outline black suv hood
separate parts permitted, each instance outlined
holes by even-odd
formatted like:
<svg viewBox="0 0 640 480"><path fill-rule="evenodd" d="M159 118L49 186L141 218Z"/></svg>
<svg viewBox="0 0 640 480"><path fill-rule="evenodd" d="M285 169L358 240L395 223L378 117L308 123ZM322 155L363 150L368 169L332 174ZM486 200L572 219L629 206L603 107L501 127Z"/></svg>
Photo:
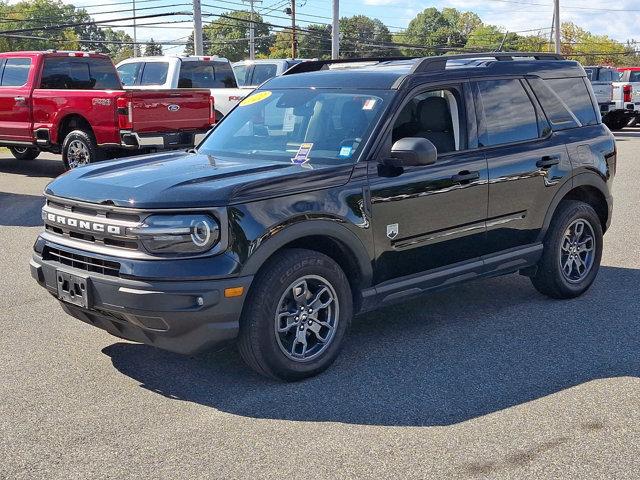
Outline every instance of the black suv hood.
<svg viewBox="0 0 640 480"><path fill-rule="evenodd" d="M257 159L214 158L200 154L180 152L169 152L100 163L72 170L54 180L46 187L46 194L85 202L143 209L152 208L174 208L220 206L310 190L338 186L348 182L354 165L333 166L309 164L304 165Z"/></svg>

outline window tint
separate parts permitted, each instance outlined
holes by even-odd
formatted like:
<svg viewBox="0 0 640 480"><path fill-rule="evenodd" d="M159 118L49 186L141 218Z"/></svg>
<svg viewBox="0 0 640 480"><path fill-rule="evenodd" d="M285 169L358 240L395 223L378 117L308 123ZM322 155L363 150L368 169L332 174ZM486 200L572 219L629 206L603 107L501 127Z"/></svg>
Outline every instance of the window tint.
<svg viewBox="0 0 640 480"><path fill-rule="evenodd" d="M542 107L552 127L555 131L578 127L579 125L577 119L570 111L566 105L554 91L541 79L530 79L529 83Z"/></svg>
<svg viewBox="0 0 640 480"><path fill-rule="evenodd" d="M587 78L591 81L597 81L598 79L598 69L596 68L585 68L585 71L587 75Z"/></svg>
<svg viewBox="0 0 640 480"><path fill-rule="evenodd" d="M254 68L252 81L252 85L259 85L266 81L276 76L277 72L277 66L274 64L256 64Z"/></svg>
<svg viewBox="0 0 640 480"><path fill-rule="evenodd" d="M237 65L233 67L233 70L239 86L245 86L249 84L249 79L251 71L251 65Z"/></svg>
<svg viewBox="0 0 640 480"><path fill-rule="evenodd" d="M162 85L166 82L167 78L169 64L165 62L149 62L144 65L144 67L140 83L140 85Z"/></svg>
<svg viewBox="0 0 640 480"><path fill-rule="evenodd" d="M640 71L631 71L630 73L629 82L640 82Z"/></svg>
<svg viewBox="0 0 640 480"><path fill-rule="evenodd" d="M583 125L594 125L600 123L593 104L592 99L586 84L583 78L563 78L561 79L550 79L545 81Z"/></svg>
<svg viewBox="0 0 640 480"><path fill-rule="evenodd" d="M496 145L531 140L539 137L538 120L535 109L525 89L519 80L493 80L489 81L482 81L477 83L479 94L478 105L484 117L484 131L481 131L479 137L480 143L484 146Z"/></svg>
<svg viewBox="0 0 640 480"><path fill-rule="evenodd" d="M138 62L139 63L130 63L122 65L117 68L118 73L120 77L122 84L126 86L130 86L135 85L138 75L142 63Z"/></svg>
<svg viewBox="0 0 640 480"><path fill-rule="evenodd" d="M80 89L85 90L120 89L121 85L117 74L110 60L101 58L81 58L54 57L45 59L40 89Z"/></svg>
<svg viewBox="0 0 640 480"><path fill-rule="evenodd" d="M5 67L3 72L1 86L21 86L26 85L31 64L31 60L27 58L10 58L6 60Z"/></svg>
<svg viewBox="0 0 640 480"><path fill-rule="evenodd" d="M235 78L233 71L228 63L220 62L206 62L186 61L181 63L179 80L178 83L178 88L235 88L237 84Z"/></svg>
<svg viewBox="0 0 640 480"><path fill-rule="evenodd" d="M412 137L420 137L425 138L433 143L440 154L459 150L467 146L461 146L461 117L462 105L459 93L456 89L437 90L421 93L413 98L404 106L394 124L392 138L394 143L401 138Z"/></svg>

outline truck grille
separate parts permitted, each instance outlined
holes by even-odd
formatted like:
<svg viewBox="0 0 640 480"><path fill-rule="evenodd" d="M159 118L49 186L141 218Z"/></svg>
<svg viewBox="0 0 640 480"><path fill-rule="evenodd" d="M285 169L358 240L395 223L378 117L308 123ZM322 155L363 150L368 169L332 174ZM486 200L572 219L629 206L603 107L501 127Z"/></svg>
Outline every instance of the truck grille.
<svg viewBox="0 0 640 480"><path fill-rule="evenodd" d="M86 271L115 277L119 276L120 267L120 263L101 259L85 255L76 254L57 248L46 246L43 252L43 259L59 263L74 268Z"/></svg>
<svg viewBox="0 0 640 480"><path fill-rule="evenodd" d="M141 226L141 215L134 213L128 213L114 212L107 207L79 205L65 202L57 199L53 200L48 199L42 211L42 215L46 231L59 236L92 244L96 244L128 250L138 250L139 246L136 239L127 234L127 229Z"/></svg>

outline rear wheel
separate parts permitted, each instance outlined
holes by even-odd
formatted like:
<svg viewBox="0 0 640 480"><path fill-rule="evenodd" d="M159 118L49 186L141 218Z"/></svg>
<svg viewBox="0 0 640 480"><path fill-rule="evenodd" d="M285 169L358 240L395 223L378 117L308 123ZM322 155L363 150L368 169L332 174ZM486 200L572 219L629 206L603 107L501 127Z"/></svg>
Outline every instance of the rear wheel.
<svg viewBox="0 0 640 480"><path fill-rule="evenodd" d="M562 202L555 214L544 242L544 251L536 273L531 279L535 288L542 293L553 298L572 298L581 295L591 286L598 272L601 259L603 243L603 236L601 224L599 217L591 206L582 202L570 200Z"/></svg>
<svg viewBox="0 0 640 480"><path fill-rule="evenodd" d="M623 129L629 124L630 120L627 116L614 116L613 117L605 119L604 123L605 123L610 130L614 131L618 131Z"/></svg>
<svg viewBox="0 0 640 480"><path fill-rule="evenodd" d="M67 169L71 169L90 164L103 159L105 154L97 147L93 134L80 130L73 130L65 137L62 148L62 157L64 164Z"/></svg>
<svg viewBox="0 0 640 480"><path fill-rule="evenodd" d="M242 315L239 339L239 347L241 355L247 364L260 374L282 380L293 381L316 375L330 366L338 355L353 314L351 290L345 274L332 259L318 252L301 249L287 249L275 255L256 277Z"/></svg>
<svg viewBox="0 0 640 480"><path fill-rule="evenodd" d="M33 160L37 158L41 151L37 148L31 147L10 147L10 151L15 158L19 160Z"/></svg>

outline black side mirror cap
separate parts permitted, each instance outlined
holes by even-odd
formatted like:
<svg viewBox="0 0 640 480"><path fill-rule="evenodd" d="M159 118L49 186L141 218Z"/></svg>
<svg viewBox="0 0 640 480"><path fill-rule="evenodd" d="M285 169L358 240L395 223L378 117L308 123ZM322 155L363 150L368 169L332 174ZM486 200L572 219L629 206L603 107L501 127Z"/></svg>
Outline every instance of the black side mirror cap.
<svg viewBox="0 0 640 480"><path fill-rule="evenodd" d="M396 167L411 166L427 166L436 163L437 157L437 149L431 141L421 137L407 137L398 140L394 143L391 149L391 155L389 159L385 160L385 164Z"/></svg>

